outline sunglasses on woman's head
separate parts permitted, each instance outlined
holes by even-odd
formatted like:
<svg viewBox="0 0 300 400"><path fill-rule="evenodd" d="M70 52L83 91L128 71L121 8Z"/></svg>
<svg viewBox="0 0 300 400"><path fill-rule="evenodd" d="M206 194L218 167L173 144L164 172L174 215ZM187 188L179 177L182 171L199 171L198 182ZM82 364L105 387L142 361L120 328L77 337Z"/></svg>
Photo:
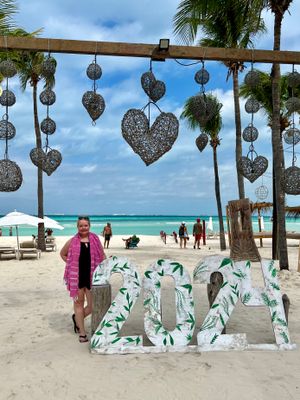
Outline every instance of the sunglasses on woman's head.
<svg viewBox="0 0 300 400"><path fill-rule="evenodd" d="M78 220L85 220L90 221L89 217L87 216L80 216L79 215Z"/></svg>

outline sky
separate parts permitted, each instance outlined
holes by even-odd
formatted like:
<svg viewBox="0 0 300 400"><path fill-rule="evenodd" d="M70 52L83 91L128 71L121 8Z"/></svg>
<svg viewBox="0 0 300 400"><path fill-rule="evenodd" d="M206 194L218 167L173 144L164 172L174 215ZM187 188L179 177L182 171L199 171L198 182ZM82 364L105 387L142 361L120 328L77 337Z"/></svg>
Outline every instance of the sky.
<svg viewBox="0 0 300 400"><path fill-rule="evenodd" d="M184 120L180 120L179 134L171 150L150 166L146 166L121 135L121 122L124 115L129 109L140 109L147 104L148 99L140 84L141 75L149 70L149 60L144 58L97 56L97 63L102 67L102 77L97 83L97 91L105 98L106 108L94 127L81 102L83 93L92 89L92 82L86 75L86 69L93 60L93 55L53 54L57 61L55 92L57 101L50 108L50 117L55 120L57 127L55 133L48 138L50 147L61 152L63 159L57 170L49 177L44 173L44 214L120 214L217 215L214 187L214 177L212 148L208 145L201 154L194 143L200 131L191 131ZM170 44L180 44L173 32L172 20L180 1L174 0L111 0L76 2L69 0L18 0L19 12L15 18L17 24L29 32L43 28L40 37L67 39L157 44L160 38L170 38ZM9 193L0 192L0 215L15 210L37 214L37 169L31 162L29 155L31 149L35 147L33 119L32 89L29 85L24 93L20 91L18 78L14 77L8 82L17 99L16 103L9 111L9 119L16 126L16 137L9 141L9 157L19 165L23 174L23 183L18 191ZM227 69L219 62L207 61L205 67L210 75L210 80L206 86L206 92L215 94L223 105L222 112L223 125L220 134L221 144L217 149L223 210L230 200L238 199L237 182L235 164L235 132L232 87L231 79L226 83ZM182 66L174 60L151 63L156 78L165 82L166 94L157 104L163 112L173 112L179 119L185 100L198 93L201 87L193 79L201 64ZM269 190L267 201L272 201L271 180L272 150L270 130L265 116L260 110L254 117L254 124L259 131L259 136L254 145L258 154L269 158L269 167L263 178L259 178L252 184L245 179L246 196L256 202L255 190L264 184ZM294 0L288 13L284 18L282 30L282 50L299 51L300 19L299 0ZM269 12L264 14L268 29L267 33L255 39L255 47L261 49L273 49L273 16ZM245 101L241 100L242 130L250 123L250 116L244 110ZM299 205L298 196L287 196L287 205ZM46 116L46 107L39 103L39 117L40 123ZM286 147L286 165L291 166L291 151ZM254 66L270 72L270 64L258 65ZM243 142L243 156L247 155L249 143ZM291 71L292 66L282 66L282 73ZM4 141L0 141L0 151L4 154ZM186 65L194 60L181 60ZM153 111L151 125L156 115ZM252 66L248 64L245 74ZM39 93L44 89L40 83Z"/></svg>

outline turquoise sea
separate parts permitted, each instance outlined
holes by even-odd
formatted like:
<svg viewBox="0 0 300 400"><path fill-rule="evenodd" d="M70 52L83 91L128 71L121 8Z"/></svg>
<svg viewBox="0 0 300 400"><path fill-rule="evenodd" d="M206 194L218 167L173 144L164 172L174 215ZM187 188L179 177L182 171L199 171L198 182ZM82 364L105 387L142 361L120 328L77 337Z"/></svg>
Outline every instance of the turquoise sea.
<svg viewBox="0 0 300 400"><path fill-rule="evenodd" d="M159 235L160 231L165 231L168 235L174 231L178 232L179 226L182 221L185 221L189 232L191 235L193 225L196 221L197 216L177 216L147 215L91 215L90 218L93 232L100 234L108 221L112 224L113 234L126 236L135 234L146 235ZM55 220L64 227L64 230L54 230L54 236L70 236L76 234L76 230L77 215L49 215L47 216ZM300 219L286 218L287 230L290 231L300 232ZM28 226L19 227L19 232L20 236L29 236L37 233L37 228ZM264 230L268 231L272 231L272 222L270 216L264 216ZM214 231L219 231L218 217L212 215ZM253 231L258 231L258 225L257 216L252 216ZM8 236L9 232L9 227L2 227L3 236ZM209 216L200 215L201 220L204 219L208 224ZM224 218L224 225L226 231L227 229L226 218ZM15 229L13 233L15 236Z"/></svg>

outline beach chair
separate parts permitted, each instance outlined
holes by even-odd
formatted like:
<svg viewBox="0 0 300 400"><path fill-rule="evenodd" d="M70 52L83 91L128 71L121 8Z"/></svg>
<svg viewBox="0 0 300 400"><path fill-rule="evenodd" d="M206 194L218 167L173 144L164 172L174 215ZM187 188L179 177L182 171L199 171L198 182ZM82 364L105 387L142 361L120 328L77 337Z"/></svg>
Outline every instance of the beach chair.
<svg viewBox="0 0 300 400"><path fill-rule="evenodd" d="M132 248L136 248L140 240L139 238L134 235L133 236L127 239L123 239L124 242L125 240L125 248L129 249Z"/></svg>
<svg viewBox="0 0 300 400"><path fill-rule="evenodd" d="M46 251L55 251L57 250L56 239L56 238L51 236L47 236L45 239L46 249Z"/></svg>
<svg viewBox="0 0 300 400"><path fill-rule="evenodd" d="M9 255L13 257L14 258L16 258L16 249L13 247L0 247L0 260L3 254L4 255Z"/></svg>
<svg viewBox="0 0 300 400"><path fill-rule="evenodd" d="M35 256L38 260L41 256L41 250L37 249L34 241L25 241L20 243L20 247L18 251L19 255L19 260L23 259L25 254L26 255Z"/></svg>

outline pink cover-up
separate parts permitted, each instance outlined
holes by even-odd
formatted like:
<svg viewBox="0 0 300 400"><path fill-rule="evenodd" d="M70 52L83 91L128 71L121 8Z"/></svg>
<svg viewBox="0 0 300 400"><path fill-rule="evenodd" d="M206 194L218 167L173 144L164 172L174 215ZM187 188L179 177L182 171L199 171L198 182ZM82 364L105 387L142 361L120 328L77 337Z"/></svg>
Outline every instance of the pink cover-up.
<svg viewBox="0 0 300 400"><path fill-rule="evenodd" d="M68 252L66 265L64 275L64 280L70 293L70 297L76 300L78 293L79 269L79 261L81 242L79 232L71 239L70 246ZM89 231L90 252L91 258L91 274L90 278L92 283L93 273L97 266L103 261L105 257L103 248L101 243L97 235Z"/></svg>

